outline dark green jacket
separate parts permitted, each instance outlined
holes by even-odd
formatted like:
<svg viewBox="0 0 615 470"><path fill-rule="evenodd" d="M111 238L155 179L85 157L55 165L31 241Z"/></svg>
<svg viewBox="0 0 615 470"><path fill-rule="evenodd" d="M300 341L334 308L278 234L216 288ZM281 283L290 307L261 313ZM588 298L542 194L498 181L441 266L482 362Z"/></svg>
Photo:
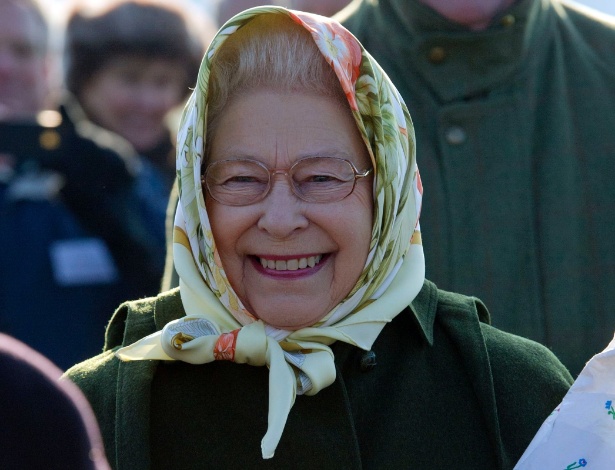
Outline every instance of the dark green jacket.
<svg viewBox="0 0 615 470"><path fill-rule="evenodd" d="M177 289L156 298L127 303L117 311L107 331L106 352L67 371L68 376L82 388L98 416L110 463L117 469L179 468L183 469L228 468L356 469L393 468L449 469L476 468L492 470L512 468L546 417L562 399L572 381L568 372L546 348L533 342L500 331L482 322L488 320L488 312L479 300L439 290L427 281L416 300L383 329L370 354L341 342L333 345L338 373L336 382L314 396L298 396L273 460L262 460L259 443L267 428L268 368L222 362L196 366L181 362L144 361L120 363L113 351L163 327L168 322L184 314Z"/></svg>
<svg viewBox="0 0 615 470"><path fill-rule="evenodd" d="M615 22L592 18L557 0L519 0L482 32L473 32L452 23L416 0L363 0L355 13L341 21L353 32L387 72L405 100L415 123L418 161L424 188L421 223L426 259L427 276L444 289L480 297L489 306L495 326L548 345L575 376L590 357L604 349L612 337L615 324L615 178Z"/></svg>

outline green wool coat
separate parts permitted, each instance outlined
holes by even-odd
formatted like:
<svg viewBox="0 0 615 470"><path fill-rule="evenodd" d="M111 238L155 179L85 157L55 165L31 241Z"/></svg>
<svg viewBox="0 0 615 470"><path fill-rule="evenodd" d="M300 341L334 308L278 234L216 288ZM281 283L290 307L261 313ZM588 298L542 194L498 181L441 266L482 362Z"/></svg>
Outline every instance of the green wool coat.
<svg viewBox="0 0 615 470"><path fill-rule="evenodd" d="M221 361L203 365L158 361L119 362L113 351L162 328L167 322L185 315L177 289L150 299L126 303L116 312L108 328L104 353L70 369L66 374L87 394L100 423L109 460L115 469L168 469L245 468L268 469L378 469L387 468L456 469L467 468L492 470L512 468L544 420L560 402L572 381L570 374L549 350L536 343L498 330L488 325L489 313L479 300L439 290L427 280L415 301L384 328L369 353L341 342L332 344L338 374L335 382L314 396L298 396L273 459L262 460L259 443L267 428L268 368Z"/></svg>
<svg viewBox="0 0 615 470"><path fill-rule="evenodd" d="M406 102L415 125L418 161L424 189L421 228L426 259L426 275L443 289L480 297L489 307L495 327L544 343L576 375L593 355L603 350L612 338L615 327L615 167L615 21L604 18L600 20L558 0L517 0L510 9L501 13L484 32L473 32L449 21L416 0L355 1L356 11L339 19L353 32L389 75Z"/></svg>

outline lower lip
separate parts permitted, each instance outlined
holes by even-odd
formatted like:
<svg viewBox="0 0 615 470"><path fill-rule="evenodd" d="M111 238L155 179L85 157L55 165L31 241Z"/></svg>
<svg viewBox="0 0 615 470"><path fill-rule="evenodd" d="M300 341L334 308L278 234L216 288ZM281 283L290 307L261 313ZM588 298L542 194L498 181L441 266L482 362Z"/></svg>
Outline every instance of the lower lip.
<svg viewBox="0 0 615 470"><path fill-rule="evenodd" d="M294 270L284 270L282 271L268 268L264 268L260 262L260 259L256 257L249 257L254 267L259 273L272 278L283 280L292 280L311 276L321 270L328 261L330 257L330 253L322 256L320 262L313 267Z"/></svg>

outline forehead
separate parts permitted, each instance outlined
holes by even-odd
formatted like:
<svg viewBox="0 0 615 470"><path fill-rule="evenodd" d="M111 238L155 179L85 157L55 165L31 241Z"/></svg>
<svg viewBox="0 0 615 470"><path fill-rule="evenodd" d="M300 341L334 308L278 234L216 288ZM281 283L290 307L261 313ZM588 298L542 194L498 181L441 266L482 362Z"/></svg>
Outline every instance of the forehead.
<svg viewBox="0 0 615 470"><path fill-rule="evenodd" d="M21 5L16 4L10 1L0 2L0 42L19 42L43 48L45 44L45 29L33 11Z"/></svg>
<svg viewBox="0 0 615 470"><path fill-rule="evenodd" d="M299 159L311 156L328 156L348 159L361 169L369 166L368 152L350 110L330 98L311 93L295 92L278 92L268 89L258 89L234 97L222 112L218 125L212 136L211 149L208 161L239 158L252 158L272 166L287 166Z"/></svg>
<svg viewBox="0 0 615 470"><path fill-rule="evenodd" d="M158 76L181 77L185 76L185 67L182 66L181 61L166 57L162 57L152 56L150 57L138 54L120 54L109 59L105 64L104 69L110 72L122 74L131 74L147 76L154 74Z"/></svg>

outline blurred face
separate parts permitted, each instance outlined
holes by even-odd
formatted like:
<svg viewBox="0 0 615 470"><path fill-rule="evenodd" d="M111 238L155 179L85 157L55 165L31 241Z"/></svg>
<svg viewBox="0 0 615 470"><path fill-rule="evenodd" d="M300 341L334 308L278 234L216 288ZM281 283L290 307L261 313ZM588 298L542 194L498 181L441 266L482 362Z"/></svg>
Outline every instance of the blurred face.
<svg viewBox="0 0 615 470"><path fill-rule="evenodd" d="M129 141L137 151L147 151L156 146L166 135L165 117L170 110L181 103L184 95L185 77L184 69L172 60L125 56L112 60L95 75L83 88L79 99L90 119L103 127L120 135Z"/></svg>
<svg viewBox="0 0 615 470"><path fill-rule="evenodd" d="M324 16L331 16L343 9L351 0L291 0L290 5L291 8L301 11L305 11L315 13Z"/></svg>
<svg viewBox="0 0 615 470"><path fill-rule="evenodd" d="M44 34L33 16L25 9L10 2L4 1L0 3L0 120L31 119L40 111L45 108L48 92L48 67Z"/></svg>
<svg viewBox="0 0 615 470"><path fill-rule="evenodd" d="M323 317L348 294L357 281L365 264L371 239L372 219L372 177L359 179L353 192L340 202L308 203L293 195L288 179L283 175L275 175L270 193L263 200L247 206L230 206L221 204L206 194L206 204L221 261L230 282L247 309L266 322L279 328L293 330L314 324ZM289 94L260 90L247 93L236 98L228 105L213 136L209 162L229 159L248 158L262 162L270 168L287 169L297 160L310 156L324 156L344 158L350 161L361 171L371 167L369 156L351 115L331 99L310 94Z"/></svg>
<svg viewBox="0 0 615 470"><path fill-rule="evenodd" d="M435 10L450 20L468 27L470 30L481 30L486 28L490 23L493 17L513 4L517 0L465 0L461 1L439 0L421 0L421 2Z"/></svg>

